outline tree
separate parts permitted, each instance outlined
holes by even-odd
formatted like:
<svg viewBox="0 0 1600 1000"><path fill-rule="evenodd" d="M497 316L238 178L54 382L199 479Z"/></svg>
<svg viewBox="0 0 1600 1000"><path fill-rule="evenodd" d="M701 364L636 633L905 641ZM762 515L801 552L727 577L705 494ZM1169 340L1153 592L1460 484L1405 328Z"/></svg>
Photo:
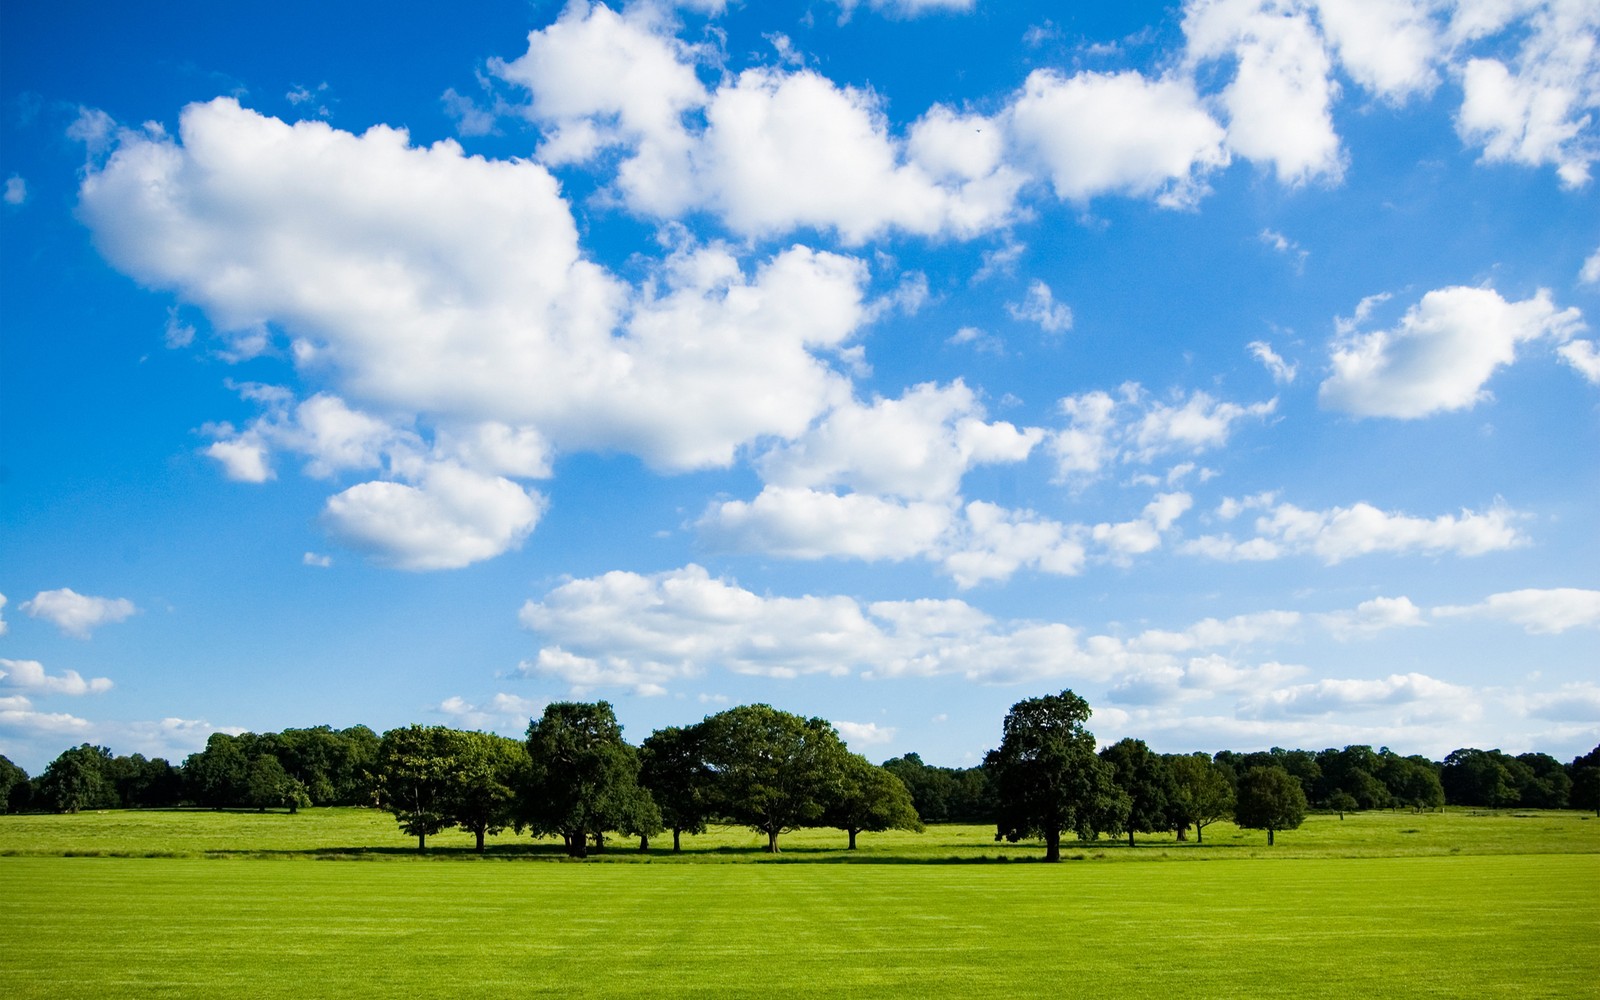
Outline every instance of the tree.
<svg viewBox="0 0 1600 1000"><path fill-rule="evenodd" d="M187 756L183 767L184 779L188 797L197 804L217 809L242 805L245 799L245 786L248 775L249 759L239 737L223 733L214 733L209 736L204 751Z"/></svg>
<svg viewBox="0 0 1600 1000"><path fill-rule="evenodd" d="M288 774L276 756L262 752L251 760L247 771L243 804L254 807L263 812L268 808L285 807L291 813L297 812L300 806L311 804L303 783Z"/></svg>
<svg viewBox="0 0 1600 1000"><path fill-rule="evenodd" d="M487 837L515 824L517 790L526 785L530 764L526 745L520 741L487 733L454 731L451 740L454 761L450 799L447 811L453 824L475 835L475 851L485 852Z"/></svg>
<svg viewBox="0 0 1600 1000"><path fill-rule="evenodd" d="M900 779L882 767L875 766L859 755L847 753L843 763L838 795L825 811L825 822L848 833L848 850L857 850L857 835L861 832L878 832L894 829L922 832L925 828L913 805L909 791Z"/></svg>
<svg viewBox="0 0 1600 1000"><path fill-rule="evenodd" d="M1565 766L1551 756L1541 753L1523 753L1514 759L1526 769L1525 776L1519 782L1519 802L1524 807L1554 809L1567 809L1573 782Z"/></svg>
<svg viewBox="0 0 1600 1000"><path fill-rule="evenodd" d="M1572 785L1570 796L1570 805L1575 808L1595 811L1600 817L1600 745L1593 750L1576 758L1570 766Z"/></svg>
<svg viewBox="0 0 1600 1000"><path fill-rule="evenodd" d="M393 814L404 833L417 837L419 851L426 850L426 838L447 828L455 822L454 779L456 742L453 731L445 727L413 725L385 732L379 745L376 764L379 805Z"/></svg>
<svg viewBox="0 0 1600 1000"><path fill-rule="evenodd" d="M104 774L113 756L108 748L86 744L65 751L47 766L40 779L40 793L43 803L55 812L74 813L87 809L115 808L119 806L115 787Z"/></svg>
<svg viewBox="0 0 1600 1000"><path fill-rule="evenodd" d="M14 792L18 787L27 788L29 781L29 777L24 769L14 763L3 755L0 755L0 813L15 811L10 804Z"/></svg>
<svg viewBox="0 0 1600 1000"><path fill-rule="evenodd" d="M1463 748L1454 751L1446 757L1440 771L1440 778L1447 800L1455 804L1501 808L1513 806L1518 803L1520 795L1511 767L1516 762L1497 749L1488 751L1474 748Z"/></svg>
<svg viewBox="0 0 1600 1000"><path fill-rule="evenodd" d="M1239 782L1235 807L1235 823L1242 828L1267 830L1269 847L1275 843L1275 831L1297 829L1303 821L1307 810L1306 796L1300 781L1280 766L1251 768L1242 775Z"/></svg>
<svg viewBox="0 0 1600 1000"><path fill-rule="evenodd" d="M649 794L638 786L640 764L637 752L622 739L622 731L608 702L591 703L554 702L546 708L541 719L531 721L527 733L530 794L524 802L520 822L538 833L560 834L571 857L586 857L590 836L599 842L606 830L620 830L647 815L641 799Z"/></svg>
<svg viewBox="0 0 1600 1000"><path fill-rule="evenodd" d="M649 792L658 809L663 828L673 831L673 852L680 852L682 833L699 834L705 831L712 804L714 774L704 760L704 734L701 726L663 728L644 740L640 748L640 782Z"/></svg>
<svg viewBox="0 0 1600 1000"><path fill-rule="evenodd" d="M1172 802L1173 823L1181 840L1184 827L1193 825L1197 843L1203 843L1203 827L1231 815L1234 802L1234 789L1225 771L1203 753L1168 758L1168 765L1173 777L1174 791Z"/></svg>
<svg viewBox="0 0 1600 1000"><path fill-rule="evenodd" d="M1415 812L1442 807L1445 801L1445 794L1440 781L1438 764L1420 755L1402 757L1385 749L1380 752L1381 760L1378 775L1388 791L1392 805L1411 807Z"/></svg>
<svg viewBox="0 0 1600 1000"><path fill-rule="evenodd" d="M1336 812L1342 822L1345 812L1360 810L1360 804L1354 796L1340 789L1329 795L1325 801L1326 808Z"/></svg>
<svg viewBox="0 0 1600 1000"><path fill-rule="evenodd" d="M1091 711L1086 701L1067 689L1059 694L1030 699L1013 704L1004 721L1001 747L986 754L985 764L992 776L996 797L997 837L1015 842L1025 837L1041 837L1046 844L1046 862L1059 862L1061 831L1072 830L1085 840L1106 826L1104 819L1118 796L1110 766L1096 755L1094 736L1083 726Z"/></svg>
<svg viewBox="0 0 1600 1000"><path fill-rule="evenodd" d="M733 708L704 719L705 760L714 775L713 813L767 835L766 852L777 853L780 834L820 822L828 805L838 797L846 751L834 728L821 718L805 718L759 704Z"/></svg>
<svg viewBox="0 0 1600 1000"><path fill-rule="evenodd" d="M1173 824L1174 801L1177 791L1172 773L1161 756L1152 753L1142 740L1125 738L1101 751L1100 757L1112 767L1115 782L1129 797L1129 810L1125 824L1129 847L1135 846L1135 832L1152 833L1167 831Z"/></svg>

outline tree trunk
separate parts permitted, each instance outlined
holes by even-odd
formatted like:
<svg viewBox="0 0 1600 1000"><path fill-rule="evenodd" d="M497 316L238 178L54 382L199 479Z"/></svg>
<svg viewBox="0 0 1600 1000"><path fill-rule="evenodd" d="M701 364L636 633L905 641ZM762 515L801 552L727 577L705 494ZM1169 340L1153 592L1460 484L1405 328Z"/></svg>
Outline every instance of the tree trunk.
<svg viewBox="0 0 1600 1000"><path fill-rule="evenodd" d="M476 851L482 854L485 850L486 829L482 827L475 828L476 844Z"/></svg>
<svg viewBox="0 0 1600 1000"><path fill-rule="evenodd" d="M647 835L641 834L640 838L639 851L642 852L647 852L649 849L649 839Z"/></svg>
<svg viewBox="0 0 1600 1000"><path fill-rule="evenodd" d="M1269 847L1274 846L1274 830L1269 826L1267 830L1268 834L1268 841Z"/></svg>
<svg viewBox="0 0 1600 1000"><path fill-rule="evenodd" d="M848 836L848 849L853 851L857 849L857 830L852 828L847 830Z"/></svg>
<svg viewBox="0 0 1600 1000"><path fill-rule="evenodd" d="M1195 830L1196 836L1196 844L1203 844L1203 837L1202 833L1203 829L1202 825L1196 824Z"/></svg>
<svg viewBox="0 0 1600 1000"><path fill-rule="evenodd" d="M1131 848L1135 847L1135 831L1131 828L1127 831L1128 841L1128 846Z"/></svg>
<svg viewBox="0 0 1600 1000"><path fill-rule="evenodd" d="M425 841L426 834L420 833L417 835L418 839L418 852L426 850Z"/></svg>
<svg viewBox="0 0 1600 1000"><path fill-rule="evenodd" d="M767 831L768 839L766 853L774 854L779 853L778 840L778 831L774 828Z"/></svg>
<svg viewBox="0 0 1600 1000"><path fill-rule="evenodd" d="M604 849L604 833L596 830L593 834L593 847L597 853Z"/></svg>
<svg viewBox="0 0 1600 1000"><path fill-rule="evenodd" d="M673 828L673 853L681 853L681 830L678 828Z"/></svg>
<svg viewBox="0 0 1600 1000"><path fill-rule="evenodd" d="M1045 835L1046 847L1046 854L1045 861L1051 863L1057 863L1061 861L1060 844L1060 830L1048 830Z"/></svg>
<svg viewBox="0 0 1600 1000"><path fill-rule="evenodd" d="M1187 842L1187 825L1181 825L1176 828L1176 840L1179 842Z"/></svg>

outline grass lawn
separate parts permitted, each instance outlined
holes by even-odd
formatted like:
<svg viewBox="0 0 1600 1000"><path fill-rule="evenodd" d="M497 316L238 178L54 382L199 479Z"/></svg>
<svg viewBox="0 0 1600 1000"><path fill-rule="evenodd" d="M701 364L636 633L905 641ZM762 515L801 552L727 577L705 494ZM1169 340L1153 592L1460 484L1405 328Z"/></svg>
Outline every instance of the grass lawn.
<svg viewBox="0 0 1600 1000"><path fill-rule="evenodd" d="M1181 865L425 864L287 863L253 860L0 857L1 980L9 997L415 997L624 996L1335 997L1594 997L1600 960L1600 857L1593 854L1361 859L1233 860Z"/></svg>
<svg viewBox="0 0 1600 1000"><path fill-rule="evenodd" d="M1267 849L1264 834L1216 823L1200 845L1158 837L1064 845L1065 865L997 863L1041 858L1039 844L996 844L988 827L938 826L923 834L865 834L852 854L837 830L786 834L780 858L761 854L759 836L735 828L686 839L682 856L658 846L645 856L621 842L591 863L564 862L556 845L505 834L480 858L461 833L438 836L423 859L383 812L333 809L271 814L188 811L111 812L70 816L0 816L0 994L9 997L677 997L1368 997L1600 997L1600 820L1575 812L1314 815Z"/></svg>

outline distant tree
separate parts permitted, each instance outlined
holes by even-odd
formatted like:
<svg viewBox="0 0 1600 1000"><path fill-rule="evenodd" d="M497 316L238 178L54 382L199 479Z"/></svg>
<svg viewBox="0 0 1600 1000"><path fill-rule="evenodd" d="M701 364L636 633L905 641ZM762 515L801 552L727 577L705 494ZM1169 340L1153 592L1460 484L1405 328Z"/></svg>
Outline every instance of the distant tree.
<svg viewBox="0 0 1600 1000"><path fill-rule="evenodd" d="M949 818L950 800L956 791L954 778L943 769L927 766L916 752L885 761L881 766L901 780L907 789L919 817L926 822L944 822Z"/></svg>
<svg viewBox="0 0 1600 1000"><path fill-rule="evenodd" d="M1519 802L1523 807L1553 809L1563 809L1568 807L1572 785L1571 777L1563 764L1545 753L1523 753L1514 759L1526 769L1518 782Z"/></svg>
<svg viewBox="0 0 1600 1000"><path fill-rule="evenodd" d="M761 704L735 707L704 719L705 760L715 776L713 811L730 822L746 826L767 836L766 852L778 853L781 833L820 824L827 806L838 797L846 751L833 726L819 718L806 718Z"/></svg>
<svg viewBox="0 0 1600 1000"><path fill-rule="evenodd" d="M634 748L626 744L609 702L592 703L560 702L547 706L541 718L530 723L526 743L530 760L529 794L523 802L520 822L537 832L562 835L569 856L586 857L591 837L599 844L606 830L619 830L640 816L642 789L638 786L639 758Z"/></svg>
<svg viewBox="0 0 1600 1000"><path fill-rule="evenodd" d="M1015 842L1027 836L1045 840L1047 862L1060 862L1061 831L1072 830L1085 840L1106 827L1105 818L1119 796L1110 766L1096 755L1094 736L1083 726L1091 712L1088 703L1068 689L1059 694L1029 699L1013 704L1004 721L1001 747L989 752L984 761L994 781L997 815L997 837Z"/></svg>
<svg viewBox="0 0 1600 1000"><path fill-rule="evenodd" d="M1142 740L1125 738L1100 751L1100 757L1112 767L1115 782L1128 796L1129 808L1125 825L1129 847L1135 846L1135 833L1150 833L1163 832L1172 829L1177 789L1174 777L1164 758L1152 752Z"/></svg>
<svg viewBox="0 0 1600 1000"><path fill-rule="evenodd" d="M41 800L47 808L59 813L75 813L82 810L115 808L120 805L114 785L105 775L113 756L108 748L86 744L65 751L47 766L40 779L39 788Z"/></svg>
<svg viewBox="0 0 1600 1000"><path fill-rule="evenodd" d="M409 835L417 837L418 851L426 850L426 837L440 832L455 823L455 779L457 742L454 731L445 727L412 725L385 732L379 745L376 763L378 803L394 815L401 829Z"/></svg>
<svg viewBox="0 0 1600 1000"><path fill-rule="evenodd" d="M1424 756L1416 755L1402 757L1385 749L1380 753L1381 761L1378 774L1389 794L1389 801L1392 805L1408 807L1419 813L1424 809L1434 809L1444 806L1445 796L1439 777L1439 766Z"/></svg>
<svg viewBox="0 0 1600 1000"><path fill-rule="evenodd" d="M1275 843L1275 831L1297 829L1303 821L1307 810L1307 802L1301 782L1281 767L1253 767L1242 775L1239 782L1235 807L1235 822L1241 828L1267 830L1269 847Z"/></svg>
<svg viewBox="0 0 1600 1000"><path fill-rule="evenodd" d="M699 726L663 728L644 740L640 748L640 783L648 790L658 810L663 827L673 832L673 852L681 852L681 834L701 834L706 828L712 806L714 774L705 761L703 729Z"/></svg>
<svg viewBox="0 0 1600 1000"><path fill-rule="evenodd" d="M1357 811L1361 805L1354 796L1342 790L1337 790L1327 797L1324 803L1326 808L1336 812L1342 822L1345 812Z"/></svg>
<svg viewBox="0 0 1600 1000"><path fill-rule="evenodd" d="M1516 762L1498 750L1486 751L1474 748L1463 748L1454 751L1445 758L1440 771L1440 778L1447 800L1453 804L1497 808L1504 808L1518 805L1520 794L1511 766Z"/></svg>
<svg viewBox="0 0 1600 1000"><path fill-rule="evenodd" d="M1333 797L1342 792L1355 804L1347 809L1375 809L1387 807L1390 799L1390 790L1378 776L1383 766L1383 758L1366 745L1352 745L1339 750L1329 749L1318 753L1316 760L1320 775L1313 793L1307 795L1312 800L1333 810Z"/></svg>
<svg viewBox="0 0 1600 1000"><path fill-rule="evenodd" d="M302 805L310 805L310 800L302 783L289 775L275 755L263 753L254 757L248 765L243 804L254 807L263 813L266 809L282 807L295 814Z"/></svg>
<svg viewBox="0 0 1600 1000"><path fill-rule="evenodd" d="M15 790L19 788L26 788L29 783L29 777L25 770L0 754L0 813L15 811L11 806L12 797Z"/></svg>
<svg viewBox="0 0 1600 1000"><path fill-rule="evenodd" d="M1217 764L1204 753L1167 757L1167 764L1173 779L1172 822L1180 840L1184 839L1184 830L1190 826L1194 826L1197 843L1203 843L1203 830L1206 825L1231 816L1234 802L1234 788L1224 767Z"/></svg>
<svg viewBox="0 0 1600 1000"><path fill-rule="evenodd" d="M886 769L872 764L857 754L848 754L844 757L838 794L825 811L824 822L847 833L849 850L857 850L857 835L861 832L880 832L892 829L922 832L925 826L913 806L911 796L901 779Z"/></svg>
<svg viewBox="0 0 1600 1000"><path fill-rule="evenodd" d="M531 767L526 744L520 741L488 733L455 731L450 740L453 759L448 811L452 824L474 834L476 851L485 852L487 837L514 825L517 817L517 791L527 785Z"/></svg>
<svg viewBox="0 0 1600 1000"><path fill-rule="evenodd" d="M1594 811L1600 817L1600 745L1595 749L1574 759L1569 768L1572 781L1569 804L1574 808Z"/></svg>
<svg viewBox="0 0 1600 1000"><path fill-rule="evenodd" d="M182 774L163 758L146 759L143 755L137 753L130 756L116 756L110 763L107 775L114 785L121 805L127 808L157 808L177 805L182 800L184 788Z"/></svg>
<svg viewBox="0 0 1600 1000"><path fill-rule="evenodd" d="M208 738L205 749L186 758L183 768L184 781L187 795L195 804L219 809L244 805L249 765L249 756L245 748L249 742L238 737L223 733L213 733Z"/></svg>

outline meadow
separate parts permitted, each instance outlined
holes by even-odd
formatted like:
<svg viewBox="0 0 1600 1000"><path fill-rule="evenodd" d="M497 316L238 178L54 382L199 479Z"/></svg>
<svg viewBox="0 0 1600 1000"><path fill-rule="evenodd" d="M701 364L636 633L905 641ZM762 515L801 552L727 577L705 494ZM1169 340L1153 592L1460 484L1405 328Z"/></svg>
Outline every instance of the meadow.
<svg viewBox="0 0 1600 1000"><path fill-rule="evenodd" d="M1036 844L996 844L986 827L932 827L926 834L863 834L858 852L843 851L843 834L819 829L786 836L779 859L761 854L755 835L728 829L686 839L684 855L614 846L597 862L567 863L554 846L504 834L479 858L465 838L441 837L423 862L385 814L361 810L308 810L299 814L115 812L74 816L0 816L0 980L14 997L361 996L467 997L748 996L856 997L907 996L1111 997L1594 996L1600 961L1600 820L1572 812L1314 815L1268 850L1262 834L1217 823L1202 846L1159 838L1069 845L1063 865L1022 863L1041 855Z"/></svg>

